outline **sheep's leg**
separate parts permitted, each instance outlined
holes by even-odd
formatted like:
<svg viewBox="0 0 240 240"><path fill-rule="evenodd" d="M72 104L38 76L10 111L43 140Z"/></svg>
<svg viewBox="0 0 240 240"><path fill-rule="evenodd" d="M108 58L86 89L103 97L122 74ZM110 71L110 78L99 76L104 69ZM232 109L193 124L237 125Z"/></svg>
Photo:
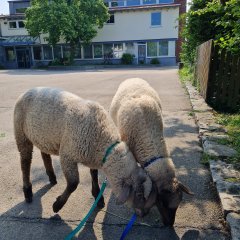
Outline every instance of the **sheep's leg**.
<svg viewBox="0 0 240 240"><path fill-rule="evenodd" d="M79 183L79 174L78 170L77 163L74 163L70 160L66 158L61 158L61 166L67 182L67 186L65 190L62 195L59 196L56 200L53 205L53 210L55 213L62 209L63 205L64 206L71 194L71 193L75 191Z"/></svg>
<svg viewBox="0 0 240 240"><path fill-rule="evenodd" d="M98 170L94 169L90 169L90 171L92 179L92 194L95 199L96 199L100 191L99 185L98 182ZM101 196L101 198L99 200L98 205L97 203L98 208L103 208L105 205L103 196Z"/></svg>
<svg viewBox="0 0 240 240"><path fill-rule="evenodd" d="M46 171L47 174L49 178L50 183L53 185L57 184L56 177L52 164L52 160L50 155L43 152L41 152L42 157Z"/></svg>
<svg viewBox="0 0 240 240"><path fill-rule="evenodd" d="M32 202L33 193L32 192L32 185L30 181L30 173L31 163L32 159L33 145L29 140L24 137L19 141L17 139L17 144L20 154L21 166L23 181L23 190L26 202L30 203L31 202Z"/></svg>

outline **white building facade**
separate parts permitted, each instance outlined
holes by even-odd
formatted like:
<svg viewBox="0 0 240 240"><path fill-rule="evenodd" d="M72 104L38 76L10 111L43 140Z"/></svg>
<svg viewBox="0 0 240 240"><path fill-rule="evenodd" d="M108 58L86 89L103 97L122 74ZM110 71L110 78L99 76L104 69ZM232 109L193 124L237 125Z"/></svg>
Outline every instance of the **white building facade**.
<svg viewBox="0 0 240 240"><path fill-rule="evenodd" d="M76 49L75 58L75 62L79 64L100 64L105 63L120 64L123 53L129 53L134 55L134 64L150 64L153 59L159 61L161 66L171 65L175 65L179 52L179 27L178 20L179 16L184 10L186 5L186 1L180 0L126 0L122 1L106 1L111 16L108 22L99 30L97 35L89 46L80 46ZM70 54L70 48L68 44L60 43L56 46L52 47L45 42L43 36L36 38L32 38L24 27L24 10L30 5L30 1L22 1L9 1L10 9L10 15L0 15L0 64L7 68L28 68L36 66L48 65L53 61L57 59L67 59Z"/></svg>

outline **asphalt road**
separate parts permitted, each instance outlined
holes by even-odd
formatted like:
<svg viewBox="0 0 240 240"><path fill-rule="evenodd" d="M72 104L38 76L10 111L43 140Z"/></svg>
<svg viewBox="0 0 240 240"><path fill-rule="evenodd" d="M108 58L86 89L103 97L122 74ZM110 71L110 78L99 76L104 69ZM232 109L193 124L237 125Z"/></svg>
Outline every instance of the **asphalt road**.
<svg viewBox="0 0 240 240"><path fill-rule="evenodd" d="M169 150L174 160L177 170L177 175L182 182L188 185L195 194L194 198L185 196L178 210L174 229L162 227L158 211L154 207L148 216L143 219L138 219L138 223L132 229L127 239L148 240L160 239L167 240L182 239L186 240L195 239L207 239L217 240L230 238L223 224L223 217L220 204L208 169L200 164L202 152L199 142L197 128L191 113L192 110L188 96L178 79L177 70L173 68L159 69L143 69L83 71L69 71L65 72L55 71L25 70L0 71L0 240L31 239L37 240L41 239L48 240L63 239L75 227L88 211L93 201L91 194L91 182L89 169L79 165L81 183L76 191L72 194L64 208L57 215L52 212L52 204L65 187L65 182L57 156L53 157L53 162L58 181L57 185L50 189L39 150L35 148L32 164L31 176L33 185L34 199L32 204L25 204L22 191L22 182L19 157L13 135L13 110L15 101L20 94L32 87L41 86L58 87L74 93L84 98L95 100L99 102L108 109L113 96L122 80L133 77L140 77L148 81L156 90L161 97L165 127L164 131ZM102 211L95 211L82 231L74 239L90 240L101 239L119 239L121 234L133 211L125 206L117 206L109 186L104 194L106 206ZM152 226L142 226L140 222L145 222ZM100 175L101 181L105 178Z"/></svg>

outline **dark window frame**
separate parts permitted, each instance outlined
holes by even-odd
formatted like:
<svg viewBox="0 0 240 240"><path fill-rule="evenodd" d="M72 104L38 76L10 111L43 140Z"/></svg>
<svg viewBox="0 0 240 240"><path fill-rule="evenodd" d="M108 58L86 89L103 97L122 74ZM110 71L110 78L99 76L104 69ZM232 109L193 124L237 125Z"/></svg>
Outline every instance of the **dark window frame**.
<svg viewBox="0 0 240 240"><path fill-rule="evenodd" d="M115 15L113 14L111 14L109 20L108 19L107 24L114 24L115 22Z"/></svg>

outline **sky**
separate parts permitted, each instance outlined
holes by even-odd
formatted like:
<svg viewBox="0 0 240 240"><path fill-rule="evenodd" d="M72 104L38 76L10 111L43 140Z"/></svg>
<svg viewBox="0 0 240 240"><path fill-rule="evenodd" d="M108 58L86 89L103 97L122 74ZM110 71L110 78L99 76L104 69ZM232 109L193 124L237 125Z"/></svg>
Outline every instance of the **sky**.
<svg viewBox="0 0 240 240"><path fill-rule="evenodd" d="M9 0L0 0L0 14L8 14L9 13L8 2L7 1Z"/></svg>
<svg viewBox="0 0 240 240"><path fill-rule="evenodd" d="M9 14L8 1L9 0L0 0L0 14ZM187 0L189 2L192 0Z"/></svg>

